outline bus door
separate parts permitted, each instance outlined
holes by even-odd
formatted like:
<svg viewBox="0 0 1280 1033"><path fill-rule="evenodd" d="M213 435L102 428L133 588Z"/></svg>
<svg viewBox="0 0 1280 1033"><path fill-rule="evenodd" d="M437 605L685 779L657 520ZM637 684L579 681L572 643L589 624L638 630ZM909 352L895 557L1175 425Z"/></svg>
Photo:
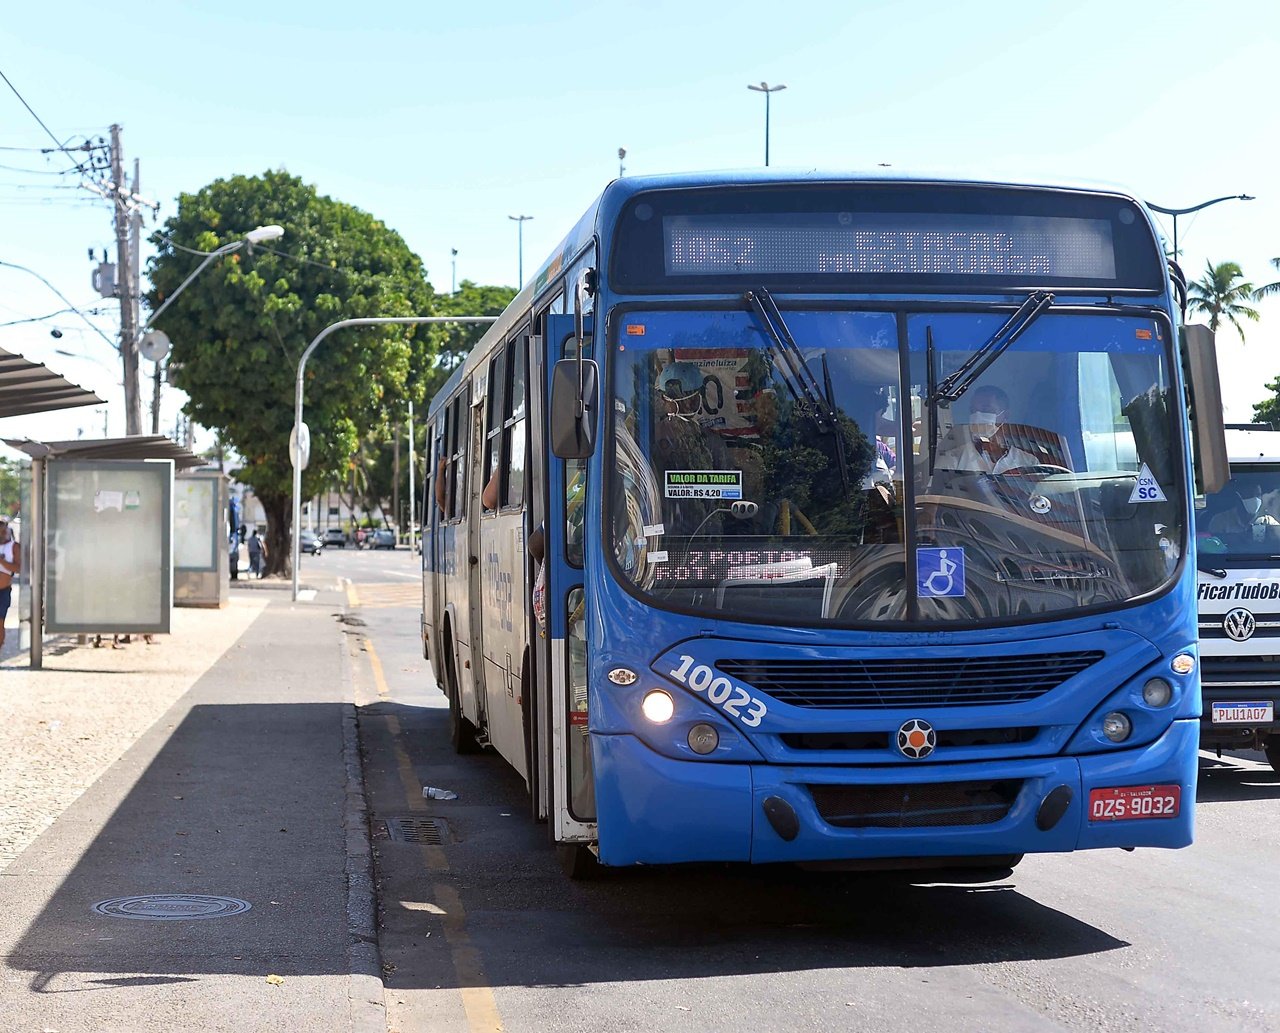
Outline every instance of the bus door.
<svg viewBox="0 0 1280 1033"><path fill-rule="evenodd" d="M524 526L527 419L527 328L496 351L489 361L483 449L477 454L482 457L483 487L481 494L479 565L482 619L481 638L488 741L518 772L527 773L525 723L521 680L527 641Z"/></svg>
<svg viewBox="0 0 1280 1033"><path fill-rule="evenodd" d="M483 473L484 412L486 392L483 387L472 395L469 408L465 415L468 435L467 454L470 458L464 469L465 485L463 492L464 520L457 530L466 542L461 554L465 557L465 573L460 568L458 581L466 585L465 608L460 601L459 610L465 609L467 628L459 631L459 641L468 643L468 654L458 671L461 712L480 730L479 741L484 742L488 711L485 687L483 652L483 608L481 568L481 513L480 496L484 486Z"/></svg>
<svg viewBox="0 0 1280 1033"><path fill-rule="evenodd" d="M551 788L555 840L559 842L591 842L597 838L594 785L588 729L586 641L587 620L583 560L585 533L587 460L560 460L547 452L546 603L550 701ZM546 364L543 370L544 398L549 395L551 370L558 359L576 355L573 315L547 315ZM592 318L585 317L585 339L590 340Z"/></svg>

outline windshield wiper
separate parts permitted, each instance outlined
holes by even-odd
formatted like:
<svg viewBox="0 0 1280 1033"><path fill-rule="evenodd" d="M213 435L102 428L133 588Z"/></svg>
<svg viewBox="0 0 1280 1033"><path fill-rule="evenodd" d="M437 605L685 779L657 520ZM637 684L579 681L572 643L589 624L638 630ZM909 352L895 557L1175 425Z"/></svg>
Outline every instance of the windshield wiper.
<svg viewBox="0 0 1280 1033"><path fill-rule="evenodd" d="M1054 302L1054 294L1037 290L1029 296L1000 328L957 369L947 377L931 392L927 402L931 407L941 401L949 403L958 400L975 382L1032 324Z"/></svg>
<svg viewBox="0 0 1280 1033"><path fill-rule="evenodd" d="M834 434L843 488L848 493L849 483L844 437L839 425L838 415L831 398L830 376L824 354L824 375L827 382L825 392L809 368L776 303L766 288L761 287L743 294L743 300L752 308L773 341L785 367L784 374L788 384L821 433Z"/></svg>

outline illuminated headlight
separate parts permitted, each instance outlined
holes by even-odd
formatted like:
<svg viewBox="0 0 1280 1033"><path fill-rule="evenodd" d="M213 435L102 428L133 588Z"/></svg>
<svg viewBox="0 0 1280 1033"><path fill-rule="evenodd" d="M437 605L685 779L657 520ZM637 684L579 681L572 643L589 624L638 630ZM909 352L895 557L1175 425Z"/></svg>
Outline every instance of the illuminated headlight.
<svg viewBox="0 0 1280 1033"><path fill-rule="evenodd" d="M719 743L718 733L712 725L704 723L700 723L693 726L688 733L688 743L691 750L700 755L706 755L715 751Z"/></svg>
<svg viewBox="0 0 1280 1033"><path fill-rule="evenodd" d="M1164 707L1169 703L1172 697L1172 686L1162 678L1151 678L1144 684L1142 692L1143 699L1146 704L1154 708Z"/></svg>
<svg viewBox="0 0 1280 1033"><path fill-rule="evenodd" d="M1171 662L1171 669L1176 673L1180 675L1187 675L1193 672L1196 665L1196 661L1193 655L1186 653L1181 653L1174 657Z"/></svg>
<svg viewBox="0 0 1280 1033"><path fill-rule="evenodd" d="M642 699L642 710L645 717L652 722L658 724L664 723L670 720L674 713L674 703L672 698L667 692L660 690L651 690Z"/></svg>
<svg viewBox="0 0 1280 1033"><path fill-rule="evenodd" d="M1127 739L1133 730L1131 720L1123 713L1116 710L1105 715L1102 722L1103 733L1110 741L1118 743Z"/></svg>

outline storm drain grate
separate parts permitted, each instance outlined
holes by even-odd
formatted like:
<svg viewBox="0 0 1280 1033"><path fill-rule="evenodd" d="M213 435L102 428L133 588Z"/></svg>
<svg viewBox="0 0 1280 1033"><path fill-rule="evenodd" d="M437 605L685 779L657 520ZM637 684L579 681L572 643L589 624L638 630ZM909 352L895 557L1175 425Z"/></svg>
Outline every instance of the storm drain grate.
<svg viewBox="0 0 1280 1033"><path fill-rule="evenodd" d="M436 845L444 845L447 841L447 827L443 820L436 818L405 817L385 819L389 838L395 842Z"/></svg>

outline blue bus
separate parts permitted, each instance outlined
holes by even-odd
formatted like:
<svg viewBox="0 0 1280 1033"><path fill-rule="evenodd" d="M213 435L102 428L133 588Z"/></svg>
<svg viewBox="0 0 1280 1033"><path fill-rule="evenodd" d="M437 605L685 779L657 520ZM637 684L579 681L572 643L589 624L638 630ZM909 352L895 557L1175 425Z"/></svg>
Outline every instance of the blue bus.
<svg viewBox="0 0 1280 1033"><path fill-rule="evenodd" d="M1123 191L1093 186L764 171L623 178L610 184L431 402L423 524L423 649L448 700L454 747L496 749L528 782L531 815L545 821L570 876L604 866L717 861L895 865L1014 864L1025 853L1108 847L1181 847L1192 842L1200 708L1191 498L1226 478L1212 337L1181 320L1186 288L1143 204Z"/></svg>

